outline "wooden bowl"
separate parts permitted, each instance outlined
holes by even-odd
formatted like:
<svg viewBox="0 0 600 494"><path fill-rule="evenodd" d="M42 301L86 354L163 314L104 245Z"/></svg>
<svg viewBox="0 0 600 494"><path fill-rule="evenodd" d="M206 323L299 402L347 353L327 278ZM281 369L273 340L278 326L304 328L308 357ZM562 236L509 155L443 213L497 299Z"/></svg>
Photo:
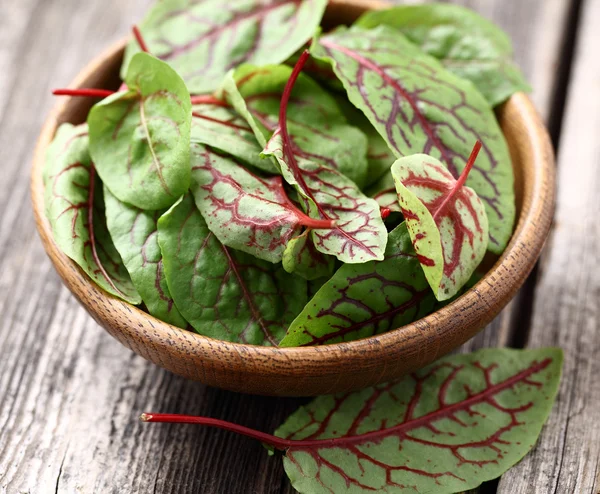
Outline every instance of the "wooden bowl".
<svg viewBox="0 0 600 494"><path fill-rule="evenodd" d="M38 142L34 158L31 181L33 205L38 230L48 255L66 285L98 323L125 346L154 363L184 377L229 390L270 395L307 396L354 390L394 379L428 364L470 339L496 316L521 287L539 256L550 228L554 206L555 175L552 149L546 130L526 94L515 94L497 113L509 145L515 169L518 206L518 221L512 240L504 253L486 275L475 287L446 307L418 321L387 333L356 341L316 347L280 348L255 346L219 341L171 326L108 294L93 283L56 245L44 213L42 174L46 150L60 124L64 122L83 123L93 101L83 98L69 98L61 101L48 118ZM71 87L118 88L118 72L124 45L123 41L87 65ZM326 26L351 22L374 4L365 0L337 1L330 2L325 19Z"/></svg>

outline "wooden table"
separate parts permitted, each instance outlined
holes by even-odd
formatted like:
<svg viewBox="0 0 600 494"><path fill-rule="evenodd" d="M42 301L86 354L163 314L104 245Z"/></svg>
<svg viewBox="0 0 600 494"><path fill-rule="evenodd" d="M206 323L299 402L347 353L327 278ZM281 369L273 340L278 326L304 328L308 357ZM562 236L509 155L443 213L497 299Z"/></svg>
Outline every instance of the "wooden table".
<svg viewBox="0 0 600 494"><path fill-rule="evenodd" d="M268 457L260 444L231 434L192 426L148 425L137 421L143 410L210 415L270 432L304 400L266 398L229 393L184 380L148 363L120 345L97 326L62 285L46 257L36 233L29 203L29 165L38 131L53 101L50 88L66 85L85 63L111 42L125 35L149 4L149 0L0 0L0 315L0 493L252 493L293 493L278 457ZM564 376L555 408L534 451L498 481L486 484L480 492L563 494L600 492L600 209L600 0L460 0L500 24L512 35L519 61L534 88L533 98L550 129L558 153L559 189L556 223L541 263L518 297L488 328L464 346L463 351L492 346L535 347L557 345L565 350Z"/></svg>

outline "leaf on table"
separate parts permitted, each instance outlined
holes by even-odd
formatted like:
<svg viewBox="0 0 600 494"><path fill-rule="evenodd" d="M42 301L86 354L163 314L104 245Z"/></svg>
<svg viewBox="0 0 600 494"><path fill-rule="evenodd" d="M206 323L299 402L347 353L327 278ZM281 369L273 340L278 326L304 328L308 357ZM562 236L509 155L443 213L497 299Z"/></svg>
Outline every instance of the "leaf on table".
<svg viewBox="0 0 600 494"><path fill-rule="evenodd" d="M112 95L92 107L88 116L90 135L90 152L100 176L112 193L122 201L146 210L164 209L170 206L188 189L190 182L190 141L191 107L190 97L183 81L167 64L145 53L138 53L131 60L125 81L129 89Z"/></svg>
<svg viewBox="0 0 600 494"><path fill-rule="evenodd" d="M402 213L404 217L416 252L426 277L438 300L442 301L453 297L471 277L485 255L488 242L488 224L484 206L473 189L462 185L477 156L478 149L477 145L463 173L457 182L441 162L427 155L414 155L397 160L392 167L392 172Z"/></svg>
<svg viewBox="0 0 600 494"><path fill-rule="evenodd" d="M156 3L139 25L150 52L169 63L183 77L191 93L206 93L215 90L229 70L245 62L260 65L282 63L310 39L320 23L327 1L323 0L260 0L236 1L207 0L192 2L188 0L165 0ZM121 72L124 78L132 56L141 49L135 41L131 41L127 47Z"/></svg>
<svg viewBox="0 0 600 494"><path fill-rule="evenodd" d="M288 103L288 130L296 155L303 158L336 170L347 176L359 186L364 185L367 175L367 139L359 129L348 124L335 99L307 76L302 73L295 83L293 94ZM239 114L246 119L255 132L259 143L264 147L278 127L280 104L283 91L292 73L292 69L286 65L259 67L243 65L227 77L222 88L221 95L231 103Z"/></svg>
<svg viewBox="0 0 600 494"><path fill-rule="evenodd" d="M111 294L135 305L140 303L141 299L134 287L127 271L107 231L102 193L102 184L96 179L94 167L89 154L87 125L74 126L70 124L62 124L48 150L44 173L46 215L51 226L55 242L64 253L79 265L88 276L99 286Z"/></svg>
<svg viewBox="0 0 600 494"><path fill-rule="evenodd" d="M160 210L150 211L145 211L122 202L113 195L105 185L104 194L107 226L114 244L122 259L135 287L139 293L149 313L158 319L181 328L187 328L187 323L175 306L169 290L164 272L162 256L158 243L157 220L165 212Z"/></svg>
<svg viewBox="0 0 600 494"><path fill-rule="evenodd" d="M315 56L330 60L338 77L342 80L351 102L362 110L398 157L421 153L431 155L441 160L457 178L466 163L473 142L480 139L484 144L481 155L469 178L468 185L474 189L485 204L489 221L490 237L489 250L500 254L505 248L512 233L515 214L514 176L506 142L490 106L472 84L447 71L437 60L424 53L400 33L385 25L369 30L354 27L350 29L339 29L313 43L311 48Z"/></svg>
<svg viewBox="0 0 600 494"><path fill-rule="evenodd" d="M244 119L235 113L232 107L209 104L197 104L192 106L191 142L204 144L227 153L236 158L258 169L271 173L278 173L278 169L272 160L262 159L260 155L262 148L259 144L252 130Z"/></svg>
<svg viewBox="0 0 600 494"><path fill-rule="evenodd" d="M300 157L293 156L294 164L292 164L291 157L284 154L281 135L278 131L269 141L263 153L266 156L272 156L276 158L281 168L284 179L291 185L295 187L301 198L301 202L308 216L317 219L330 219L336 222L334 227L326 230L312 230L311 234L317 250L325 254L337 257L340 261L348 263L359 263L383 259L387 238L387 231L381 217L379 205L373 200L365 196L349 178L337 171L322 164L317 164Z"/></svg>
<svg viewBox="0 0 600 494"><path fill-rule="evenodd" d="M405 492L447 494L464 491L499 476L524 457L533 446L550 412L558 389L563 359L561 349L529 350L487 349L470 354L447 357L394 383L383 384L354 393L319 397L290 416L275 434L287 440L284 466L294 488L303 493L330 493Z"/></svg>
<svg viewBox="0 0 600 494"><path fill-rule="evenodd" d="M209 228L221 243L273 263L280 262L285 248L289 241L300 234L303 227L323 227L330 228L331 221L323 220L314 220L301 211L287 196L281 176L261 177L253 173L228 156L220 154L203 145L194 145L192 149L192 191L195 201Z"/></svg>
<svg viewBox="0 0 600 494"><path fill-rule="evenodd" d="M194 203L192 195L187 194L158 220L158 235L168 286L177 307L198 333L217 339L257 345L277 345L285 333L289 324L303 308L307 300L307 281L286 273L281 266L257 259L251 255L231 249L222 245L210 230Z"/></svg>
<svg viewBox="0 0 600 494"><path fill-rule="evenodd" d="M357 20L355 25L367 29L382 25L386 25L400 31L412 42L419 46L423 51L436 58L450 71L460 77L470 80L486 98L493 107L500 104L517 91L531 91L529 86L513 59L513 50L510 39L499 27L472 10L458 5L436 3L424 5L402 5L390 9L369 11Z"/></svg>
<svg viewBox="0 0 600 494"><path fill-rule="evenodd" d="M435 299L417 259L405 224L403 223L390 233L383 261L373 261L361 264L345 264L325 283L293 322L280 346L295 346L318 345L354 340L385 332L405 325L427 315L433 310Z"/></svg>
<svg viewBox="0 0 600 494"><path fill-rule="evenodd" d="M298 275L310 281L329 277L332 275L335 265L335 257L326 255L317 250L310 236L310 230L305 230L302 234L289 240L283 253L282 264L285 271Z"/></svg>

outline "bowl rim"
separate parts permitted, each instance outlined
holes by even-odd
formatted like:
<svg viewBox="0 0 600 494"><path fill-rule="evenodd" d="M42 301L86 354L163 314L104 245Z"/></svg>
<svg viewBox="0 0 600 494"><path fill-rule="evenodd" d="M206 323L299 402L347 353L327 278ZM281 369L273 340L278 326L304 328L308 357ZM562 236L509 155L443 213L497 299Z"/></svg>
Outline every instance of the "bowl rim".
<svg viewBox="0 0 600 494"><path fill-rule="evenodd" d="M468 327L461 336L463 342L472 337L499 312L493 298L510 299L522 285L538 258L550 228L555 202L555 183L552 146L538 114L527 95L517 92L498 110L500 122L503 118L520 119L518 123L529 137L527 144L533 165L531 184L522 184L523 194L521 209L516 219L513 235L507 247L483 278L473 287L448 305L410 324L379 334L357 340L310 347L278 347L258 346L215 339L172 326L109 294L93 283L73 261L63 254L55 243L45 214L42 175L46 150L73 99L69 97L55 105L44 125L36 146L31 174L31 192L35 221L47 253L67 286L96 320L107 329L111 321L97 315L94 309L100 299L110 303L111 307L120 307L129 319L146 320L155 331L143 334L147 344L165 348L165 341L182 336L187 343L210 352L218 344L220 354L230 354L239 359L250 352L253 357L263 361L275 358L285 369L284 373L301 377L311 373L316 376L315 361L339 366L340 372L344 369L343 362L351 354L367 365L377 359L379 350L403 343L411 346L412 352L424 366L448 350L439 343L439 324L459 314L464 318L463 324ZM91 61L76 77L68 87L81 87L93 78L97 68L120 56L127 40L120 40ZM517 283L498 283L507 273L505 263L511 258L528 253L528 261L511 267L511 276ZM87 281L86 293L69 281L73 268ZM355 6L372 8L373 4L361 0L337 1ZM492 317L473 307L484 306ZM529 236L540 240L528 243ZM122 341L114 332L108 331ZM131 344L124 343L135 351Z"/></svg>

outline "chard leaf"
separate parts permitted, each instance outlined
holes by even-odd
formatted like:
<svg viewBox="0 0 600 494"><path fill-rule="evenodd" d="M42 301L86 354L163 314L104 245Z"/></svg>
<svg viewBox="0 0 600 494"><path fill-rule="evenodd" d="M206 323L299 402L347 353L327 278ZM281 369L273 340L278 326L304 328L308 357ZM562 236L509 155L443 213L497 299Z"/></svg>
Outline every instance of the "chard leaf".
<svg viewBox="0 0 600 494"><path fill-rule="evenodd" d="M90 152L100 176L108 188L120 200L146 210L164 209L170 206L190 187L190 156L189 151L191 116L191 104L189 94L182 79L165 63L145 53L139 53L132 59L125 80L129 89L112 95L94 106L88 116L90 135Z"/></svg>
<svg viewBox="0 0 600 494"><path fill-rule="evenodd" d="M291 239L299 234L304 226L329 228L331 222L324 220L313 220L296 207L288 197L284 188L281 176L261 177L246 169L229 157L219 154L207 147L196 144L193 148L192 189L196 204L209 228L221 243L273 263L280 262L286 245Z"/></svg>
<svg viewBox="0 0 600 494"><path fill-rule="evenodd" d="M293 95L289 101L287 110L288 116L287 123L295 154L300 157L336 170L347 176L359 186L364 185L367 175L367 139L359 129L348 124L335 99L324 90L308 76L301 74L295 82ZM292 68L284 65L276 66L258 67L243 65L226 79L222 89L222 94L249 123L254 130L260 144L264 147L278 127L280 104L283 92L292 72Z"/></svg>
<svg viewBox="0 0 600 494"><path fill-rule="evenodd" d="M513 49L509 38L499 27L470 9L451 4L435 3L424 5L408 5L398 6L390 9L368 11L354 24L367 29L382 25L386 25L398 30L428 54L438 59L450 71L460 77L471 80L492 106L499 105L517 91L531 91L517 65L513 62Z"/></svg>
<svg viewBox="0 0 600 494"><path fill-rule="evenodd" d="M285 449L284 466L294 488L303 493L361 493L374 492L397 493L406 492L448 494L473 488L485 481L498 477L525 456L535 443L550 412L558 389L563 359L562 350L550 348L531 350L487 349L470 354L446 357L398 382L383 384L357 392L333 396L322 396L296 411L274 434L282 439L272 441L279 448Z"/></svg>
<svg viewBox="0 0 600 494"><path fill-rule="evenodd" d="M426 155L414 155L397 160L392 167L392 171L402 212L416 252L426 277L438 300L442 301L452 298L468 281L484 257L488 242L488 224L484 206L473 190L463 185L467 175L473 164L478 151L477 146L461 176L457 182L445 167L437 160Z"/></svg>
<svg viewBox="0 0 600 494"><path fill-rule="evenodd" d="M330 60L337 75L343 82L351 102L363 111L398 157L422 153L441 159L455 177L459 175L466 163L472 143L478 140L484 142L483 151L469 178L468 185L474 189L485 204L490 228L490 250L500 254L506 246L511 235L515 216L514 177L507 145L490 106L470 82L459 78L446 70L437 60L425 54L398 32L385 26L369 30L358 28L340 29L319 39L311 45L315 56Z"/></svg>
<svg viewBox="0 0 600 494"><path fill-rule="evenodd" d="M131 277L133 283L140 295L150 314L165 322L183 328L187 328L187 323L175 306L166 282L162 257L158 243L157 220L165 211L145 211L124 203L115 197L105 185L104 190L104 196L106 207L106 216L108 231Z"/></svg>
<svg viewBox="0 0 600 494"><path fill-rule="evenodd" d="M141 299L134 287L127 271L107 231L102 194L102 185L96 177L95 170L90 158L88 146L88 129L86 124L75 126L66 123L61 126L48 150L44 172L46 214L53 232L54 239L61 251L77 263L96 284L111 294L135 305L140 303Z"/></svg>
<svg viewBox="0 0 600 494"><path fill-rule="evenodd" d="M320 23L327 0L233 0L225 3L220 0L191 1L187 0L164 0L155 4L140 25L150 52L172 65L183 77L190 91L194 93L206 93L215 90L229 70L244 62L260 65L282 63L310 39ZM133 40L127 47L122 68L122 77L126 74L132 56L141 49Z"/></svg>
<svg viewBox="0 0 600 494"><path fill-rule="evenodd" d="M312 230L311 233L316 249L324 254L331 255L346 263L362 263L372 260L382 260L387 240L387 231L381 217L379 205L374 200L367 198L351 180L339 172L322 164L317 164L302 158L293 156L294 166L290 160L291 156L284 156L281 133L276 133L269 141L263 153L266 156L272 156L276 158L281 168L284 179L297 190L301 198L303 207L309 217L317 219L330 219L336 222L335 227L325 230Z"/></svg>
<svg viewBox="0 0 600 494"><path fill-rule="evenodd" d="M244 119L235 113L231 107L208 104L197 104L192 107L191 142L204 144L227 153L240 160L261 170L272 173L278 173L278 169L271 160L262 159L260 155L262 148L258 143L252 129Z"/></svg>
<svg viewBox="0 0 600 494"><path fill-rule="evenodd" d="M198 333L217 339L259 345L277 345L284 334L289 324L302 309L307 302L307 283L302 278L287 274L281 267L258 259L248 254L224 247L208 228L191 195L187 194L158 220L158 238L162 253L167 282L176 305L182 314Z"/></svg>
<svg viewBox="0 0 600 494"><path fill-rule="evenodd" d="M310 281L330 277L334 269L334 257L323 254L317 250L310 236L310 230L305 230L302 234L291 239L287 244L283 253L282 262L283 267L287 272L296 274Z"/></svg>
<svg viewBox="0 0 600 494"><path fill-rule="evenodd" d="M412 246L405 222L390 233L383 262L373 261L361 264L344 264L321 288L293 322L280 346L298 346L326 344L354 340L385 332L397 328L414 321L430 313L434 307L435 299L428 285Z"/></svg>

